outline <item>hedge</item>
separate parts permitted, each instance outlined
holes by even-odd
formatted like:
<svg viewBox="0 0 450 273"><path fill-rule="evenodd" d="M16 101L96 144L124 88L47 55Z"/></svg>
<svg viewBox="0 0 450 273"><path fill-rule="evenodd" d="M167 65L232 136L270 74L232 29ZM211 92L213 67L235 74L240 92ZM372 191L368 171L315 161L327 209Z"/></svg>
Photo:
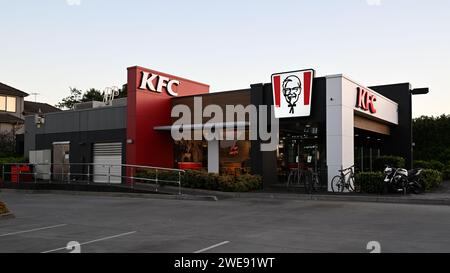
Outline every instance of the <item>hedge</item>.
<svg viewBox="0 0 450 273"><path fill-rule="evenodd" d="M435 188L439 187L443 181L442 173L436 170L428 169L424 169L421 174L421 182L426 191L430 191Z"/></svg>
<svg viewBox="0 0 450 273"><path fill-rule="evenodd" d="M15 163L27 163L27 160L23 157L3 157L5 158L0 158L0 164Z"/></svg>
<svg viewBox="0 0 450 273"><path fill-rule="evenodd" d="M187 170L181 177L181 183L182 187L189 188L223 191L226 192L246 192L258 190L262 188L262 179L260 176L247 174L235 176L233 175L222 175L209 173L201 171ZM172 183L165 183L164 180L169 181L178 181L178 172L170 171L158 171L158 180L160 185L175 185ZM137 172L136 177L140 178L155 179L157 173L153 170L145 170ZM141 182L146 182L145 180L141 180Z"/></svg>
<svg viewBox="0 0 450 273"><path fill-rule="evenodd" d="M442 172L443 178L445 180L450 180L450 164L448 165L444 168Z"/></svg>
<svg viewBox="0 0 450 273"><path fill-rule="evenodd" d="M355 174L355 190L359 192L370 193L375 193L379 194L383 193L384 189L384 174L381 172L363 172Z"/></svg>
<svg viewBox="0 0 450 273"><path fill-rule="evenodd" d="M401 157L395 156L382 156L375 159L373 164L373 168L375 172L381 172L385 170L386 165L396 168L404 168L405 166L405 159Z"/></svg>
<svg viewBox="0 0 450 273"><path fill-rule="evenodd" d="M431 169L436 170L441 172L447 167L442 163L441 162L434 160L428 161L416 160L418 161L414 161L414 168Z"/></svg>

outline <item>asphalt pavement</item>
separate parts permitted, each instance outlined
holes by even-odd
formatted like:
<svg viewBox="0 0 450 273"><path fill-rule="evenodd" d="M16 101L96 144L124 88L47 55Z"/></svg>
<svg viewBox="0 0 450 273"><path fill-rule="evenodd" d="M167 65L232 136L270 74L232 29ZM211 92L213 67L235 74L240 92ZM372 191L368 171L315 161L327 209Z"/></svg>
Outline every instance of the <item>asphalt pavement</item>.
<svg viewBox="0 0 450 273"><path fill-rule="evenodd" d="M271 252L279 253L368 252L367 244L372 241L379 242L382 252L450 252L450 206L406 204L322 201L260 198L233 198L215 201L205 201L107 196L102 194L76 195L53 193L32 193L12 191L2 191L0 197L15 215L15 218L0 219L0 252L69 252L68 244L79 244L81 252L121 252L144 253L170 252L181 253L208 252L230 253Z"/></svg>

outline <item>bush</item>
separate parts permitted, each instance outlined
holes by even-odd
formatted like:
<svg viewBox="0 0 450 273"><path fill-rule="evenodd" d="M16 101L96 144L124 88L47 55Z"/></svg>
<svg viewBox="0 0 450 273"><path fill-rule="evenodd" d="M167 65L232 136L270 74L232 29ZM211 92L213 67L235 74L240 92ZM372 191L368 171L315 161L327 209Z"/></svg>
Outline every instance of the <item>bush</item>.
<svg viewBox="0 0 450 273"><path fill-rule="evenodd" d="M431 166L430 162L421 160L415 160L413 164L413 167L416 168L427 169L431 169Z"/></svg>
<svg viewBox="0 0 450 273"><path fill-rule="evenodd" d="M442 174L442 173L436 170L428 169L424 169L421 174L421 182L423 186L426 191L429 191L440 186L443 181Z"/></svg>
<svg viewBox="0 0 450 273"><path fill-rule="evenodd" d="M436 170L441 172L444 170L445 166L444 164L436 160L427 161L417 160L418 161L414 161L414 168L431 169Z"/></svg>
<svg viewBox="0 0 450 273"><path fill-rule="evenodd" d="M384 174L381 172L360 172L362 173L357 173L355 176L355 186L358 191L359 188L361 192L368 193L383 193L385 184L384 181Z"/></svg>
<svg viewBox="0 0 450 273"><path fill-rule="evenodd" d="M173 183L167 181L178 181L179 177L179 176L178 172L174 171L170 171L158 170L158 175L156 175L156 170L152 169L146 169L142 170L138 170L136 173L135 177L139 178L150 179L155 179L155 181L157 176L159 185L176 185ZM148 182L145 180L138 180L136 181L143 182Z"/></svg>
<svg viewBox="0 0 450 273"><path fill-rule="evenodd" d="M203 171L187 170L181 177L181 181L182 187L191 188L222 191L227 192L247 192L262 189L262 180L260 176L246 174L237 176L231 175L222 175L204 172ZM162 171L158 171L158 179L160 185L175 185L172 183L166 183L160 180L173 181L178 181L178 172ZM135 177L151 179L155 179L156 175L156 170L140 170ZM141 180L141 182L146 182L145 180Z"/></svg>
<svg viewBox="0 0 450 273"><path fill-rule="evenodd" d="M445 167L444 168L442 172L443 179L446 180L450 180L450 164Z"/></svg>
<svg viewBox="0 0 450 273"><path fill-rule="evenodd" d="M0 215L3 214L9 213L9 211L5 204L4 203L0 201Z"/></svg>
<svg viewBox="0 0 450 273"><path fill-rule="evenodd" d="M385 168L386 165L396 168L404 168L405 166L405 159L401 157L395 156L383 156L376 158L374 161L373 167L375 172L382 172Z"/></svg>
<svg viewBox="0 0 450 273"><path fill-rule="evenodd" d="M27 163L27 160L23 157L2 157L4 158L0 158L0 164L15 163Z"/></svg>

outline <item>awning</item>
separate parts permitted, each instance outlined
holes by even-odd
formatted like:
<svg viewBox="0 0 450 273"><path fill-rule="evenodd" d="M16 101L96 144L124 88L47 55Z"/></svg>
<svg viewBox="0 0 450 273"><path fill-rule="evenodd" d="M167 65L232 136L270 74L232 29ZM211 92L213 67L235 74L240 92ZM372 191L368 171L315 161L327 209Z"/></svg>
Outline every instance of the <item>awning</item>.
<svg viewBox="0 0 450 273"><path fill-rule="evenodd" d="M194 124L188 124L174 125L160 126L156 126L155 125L154 130L159 131L166 131L177 130L179 131L180 129L187 130L199 130L216 128L217 129L245 129L249 127L250 126L249 122L223 122L221 123L216 123Z"/></svg>

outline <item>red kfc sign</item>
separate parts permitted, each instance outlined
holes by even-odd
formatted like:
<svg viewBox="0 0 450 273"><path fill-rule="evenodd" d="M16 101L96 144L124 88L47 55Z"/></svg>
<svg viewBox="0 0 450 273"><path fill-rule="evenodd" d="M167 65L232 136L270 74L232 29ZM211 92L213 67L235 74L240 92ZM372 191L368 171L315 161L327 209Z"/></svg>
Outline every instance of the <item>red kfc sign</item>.
<svg viewBox="0 0 450 273"><path fill-rule="evenodd" d="M370 111L370 113L375 114L377 111L375 107L375 103L377 99L376 95L369 91L359 87L357 87L357 95L356 108L359 108L365 111Z"/></svg>

